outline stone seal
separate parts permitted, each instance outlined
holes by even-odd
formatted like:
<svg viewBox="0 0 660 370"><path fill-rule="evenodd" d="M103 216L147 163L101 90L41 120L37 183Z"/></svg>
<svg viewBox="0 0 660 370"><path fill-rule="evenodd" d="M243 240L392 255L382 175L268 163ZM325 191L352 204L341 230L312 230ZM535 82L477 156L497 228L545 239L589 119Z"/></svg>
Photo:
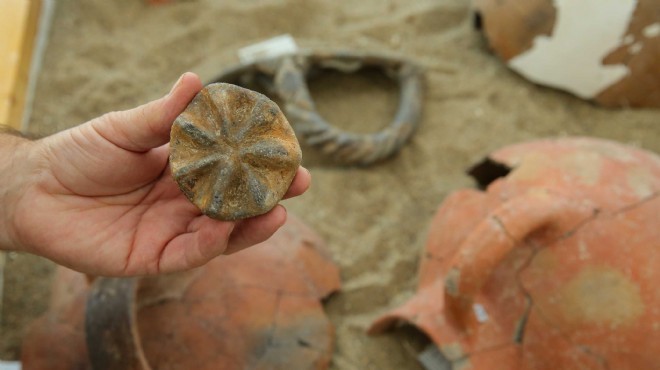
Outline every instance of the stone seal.
<svg viewBox="0 0 660 370"><path fill-rule="evenodd" d="M206 215L215 219L228 221L242 219L266 213L280 201L288 189L296 173L302 158L301 150L293 130L278 106L264 95L235 85L224 83L214 83L203 88L174 122L170 136L170 164L173 177L186 197Z"/></svg>

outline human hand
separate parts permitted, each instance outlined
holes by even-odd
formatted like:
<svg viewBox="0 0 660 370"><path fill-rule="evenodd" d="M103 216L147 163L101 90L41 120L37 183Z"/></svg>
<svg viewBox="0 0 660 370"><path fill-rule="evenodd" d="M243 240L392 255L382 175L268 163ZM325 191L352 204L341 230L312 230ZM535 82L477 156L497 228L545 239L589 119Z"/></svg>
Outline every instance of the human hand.
<svg viewBox="0 0 660 370"><path fill-rule="evenodd" d="M6 230L11 249L22 250L43 256L76 270L94 275L126 276L173 272L199 266L222 253L232 253L267 239L286 221L286 210L280 205L263 215L235 222L217 221L205 216L185 198L172 178L168 164L170 128L173 122L202 87L199 77L191 73L185 73L167 96L131 110L110 113L73 128L35 142L23 142L13 158L22 162L20 173L11 179L4 199ZM300 195L309 187L311 177L307 170L300 167L285 198Z"/></svg>

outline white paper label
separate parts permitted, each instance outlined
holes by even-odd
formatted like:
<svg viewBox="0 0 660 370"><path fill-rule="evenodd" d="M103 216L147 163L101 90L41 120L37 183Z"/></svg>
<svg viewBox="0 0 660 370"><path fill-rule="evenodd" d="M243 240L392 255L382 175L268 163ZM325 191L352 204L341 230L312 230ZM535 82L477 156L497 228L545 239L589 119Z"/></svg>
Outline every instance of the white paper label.
<svg viewBox="0 0 660 370"><path fill-rule="evenodd" d="M298 48L292 36L288 34L285 34L239 49L238 54L239 58L242 63L249 63L260 59L281 57L279 56L294 54L298 52Z"/></svg>
<svg viewBox="0 0 660 370"><path fill-rule="evenodd" d="M15 362L11 361L9 362L0 360L0 370L21 370L21 363L19 362Z"/></svg>

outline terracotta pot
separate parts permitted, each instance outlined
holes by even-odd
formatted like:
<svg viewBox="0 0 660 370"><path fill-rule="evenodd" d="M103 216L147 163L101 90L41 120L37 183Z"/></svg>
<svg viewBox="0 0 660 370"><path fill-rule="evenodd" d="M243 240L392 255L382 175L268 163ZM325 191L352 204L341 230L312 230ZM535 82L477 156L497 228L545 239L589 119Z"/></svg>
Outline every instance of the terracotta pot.
<svg viewBox="0 0 660 370"><path fill-rule="evenodd" d="M324 369L328 366L333 347L333 327L325 315L320 301L339 288L339 271L323 250L323 244L319 237L294 217L290 215L287 223L268 241L230 256L220 256L201 268L183 273L155 277L122 279L98 278L89 287L84 275L60 267L53 292L53 303L50 311L33 325L24 342L22 356L23 368L27 370L42 369L126 369Z"/></svg>
<svg viewBox="0 0 660 370"><path fill-rule="evenodd" d="M446 359L461 369L653 369L660 363L660 291L657 286L660 276L660 158L654 154L611 142L593 139L561 139L538 141L510 146L495 152L470 171L487 191L461 190L448 197L433 219L421 267L417 294L403 306L378 319L370 329L370 333L379 333L399 322L407 322L419 328L431 338Z"/></svg>
<svg viewBox="0 0 660 370"><path fill-rule="evenodd" d="M585 99L593 100L604 106L660 107L660 8L657 0L525 0L474 0L477 25L481 27L492 49L514 70L533 82L565 90Z"/></svg>

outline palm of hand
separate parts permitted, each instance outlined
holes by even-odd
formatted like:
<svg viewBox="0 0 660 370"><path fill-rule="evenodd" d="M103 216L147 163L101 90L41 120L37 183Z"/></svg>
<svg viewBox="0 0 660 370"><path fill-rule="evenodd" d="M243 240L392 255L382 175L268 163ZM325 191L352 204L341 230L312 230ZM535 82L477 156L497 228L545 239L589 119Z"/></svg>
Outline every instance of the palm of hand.
<svg viewBox="0 0 660 370"><path fill-rule="evenodd" d="M83 269L96 274L122 275L145 274L189 268L199 265L212 257L210 251L224 251L227 244L204 249L205 224L214 223L213 233L221 233L221 240L227 240L233 228L233 223L222 223L206 218L185 198L171 178L167 166L167 147L161 147L142 153L120 150L99 136L86 135L87 126L70 133L75 136L76 147L61 145L57 142L49 143L52 149L48 151L49 170L42 173L37 182L30 187L18 205L16 219L22 231L22 241L31 247L47 246L48 250L37 251L65 265L78 266L84 261ZM73 155L75 151L82 151L88 155ZM87 255L80 254L80 250L90 251Z"/></svg>
<svg viewBox="0 0 660 370"><path fill-rule="evenodd" d="M287 214L280 205L264 215L237 222L224 222L208 218L186 199L172 178L167 165L169 130L174 119L202 86L195 75L185 74L166 97L130 111L112 113L37 142L33 150L37 165L15 208L14 227L18 242L28 250L80 271L96 275L139 275L183 270L201 265L221 253L230 253L265 240L284 223ZM309 185L309 173L300 169L286 197L300 195Z"/></svg>

